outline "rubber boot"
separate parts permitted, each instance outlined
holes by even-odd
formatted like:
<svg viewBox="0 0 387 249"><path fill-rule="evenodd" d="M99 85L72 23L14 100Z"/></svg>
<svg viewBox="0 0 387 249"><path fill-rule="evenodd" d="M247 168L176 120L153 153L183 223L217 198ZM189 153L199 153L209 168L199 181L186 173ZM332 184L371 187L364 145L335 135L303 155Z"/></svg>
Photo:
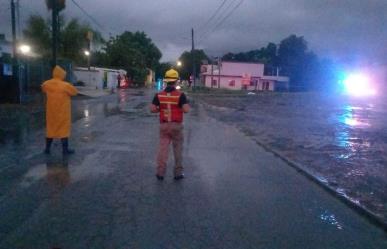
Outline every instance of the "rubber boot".
<svg viewBox="0 0 387 249"><path fill-rule="evenodd" d="M53 139L51 138L46 138L46 147L44 151L45 154L50 154L50 151L51 145L53 141Z"/></svg>
<svg viewBox="0 0 387 249"><path fill-rule="evenodd" d="M61 139L62 145L62 150L63 154L73 154L76 152L72 149L69 149L68 140L68 138L63 138Z"/></svg>

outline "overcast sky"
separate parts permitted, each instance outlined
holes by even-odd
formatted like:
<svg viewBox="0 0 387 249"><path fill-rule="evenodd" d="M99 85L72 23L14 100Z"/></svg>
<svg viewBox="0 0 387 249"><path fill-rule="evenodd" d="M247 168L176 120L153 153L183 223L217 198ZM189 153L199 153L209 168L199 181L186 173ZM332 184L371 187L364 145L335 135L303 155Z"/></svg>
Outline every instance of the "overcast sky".
<svg viewBox="0 0 387 249"><path fill-rule="evenodd" d="M191 50L191 27L195 28L196 46L205 50L207 54L214 56L222 55L228 52L242 52L266 46L268 42L278 43L283 39L292 34L303 36L308 42L309 48L320 56L340 59L352 56L366 58L371 61L377 56L387 58L387 0L209 0L75 0L103 27L99 27L78 9L71 0L66 0L67 7L62 13L67 17L77 17L83 21L88 22L106 37L118 34L126 30L133 31L144 31L154 42L162 52L164 61L173 61L185 50ZM44 0L20 0L21 27L30 14L39 14L48 18L50 14L45 6ZM0 32L9 35L11 31L10 0L0 0ZM211 18L220 6L218 14Z"/></svg>

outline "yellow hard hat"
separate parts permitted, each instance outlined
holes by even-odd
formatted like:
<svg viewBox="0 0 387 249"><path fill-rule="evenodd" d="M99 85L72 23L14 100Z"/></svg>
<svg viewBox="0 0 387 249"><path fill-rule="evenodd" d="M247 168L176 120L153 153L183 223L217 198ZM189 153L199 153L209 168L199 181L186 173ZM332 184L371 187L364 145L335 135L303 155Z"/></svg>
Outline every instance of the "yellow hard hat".
<svg viewBox="0 0 387 249"><path fill-rule="evenodd" d="M164 82L174 82L178 80L179 78L179 74L176 70L172 69L171 69L167 71L166 71L164 79Z"/></svg>

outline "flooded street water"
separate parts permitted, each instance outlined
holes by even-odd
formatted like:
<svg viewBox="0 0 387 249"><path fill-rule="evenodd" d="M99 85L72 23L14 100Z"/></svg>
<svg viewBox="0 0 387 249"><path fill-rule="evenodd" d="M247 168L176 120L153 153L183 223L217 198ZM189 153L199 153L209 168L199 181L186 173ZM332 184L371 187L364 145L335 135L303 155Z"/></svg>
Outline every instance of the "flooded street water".
<svg viewBox="0 0 387 249"><path fill-rule="evenodd" d="M301 134L310 130L312 126L307 122L300 122L304 117L302 113L288 113L282 97L265 95L246 98L208 97L207 101L218 107L204 108L197 97L188 95L192 106L191 112L185 115L184 132L185 140L183 153L185 179L177 182L173 177L173 157L171 152L164 181L157 180L155 176L157 151L159 135L159 116L148 111L155 91L148 89L125 89L113 94L97 98L75 97L72 102L73 120L70 146L77 152L69 157L62 154L60 141L54 140L50 156L43 154L45 132L43 110L34 113L29 110L5 111L9 118L15 116L19 118L2 120L2 125L7 131L0 148L0 249L19 248L93 248L97 249L114 248L281 248L297 249L302 248L324 249L329 248L377 249L386 247L385 231L376 226L302 175L298 173L286 163L256 144L254 138L259 137L288 153L289 157L297 158L299 152L304 151L302 159L313 158L309 152L319 145L323 149L321 130L311 129L317 137L300 147L291 147L309 136L290 137L285 134ZM367 169L359 169L353 177L369 177ZM315 153L314 165L319 165L324 155ZM325 165L338 173L339 163ZM327 119L334 123L337 118L325 112ZM353 145L343 145L342 154ZM244 134L234 127L243 125ZM315 126L324 121L315 117ZM285 122L289 131L281 128ZM337 150L329 146L331 154ZM335 146L340 147L343 138ZM227 121L220 122L212 117ZM247 106L243 100L250 100ZM360 143L359 139L350 143Z"/></svg>
<svg viewBox="0 0 387 249"><path fill-rule="evenodd" d="M364 99L351 98L344 96L332 96L310 93L263 93L249 96L201 96L200 98L209 104L209 110L214 117L236 126L261 143L279 152L287 158L299 163L321 181L326 183L338 192L363 206L387 221L387 99L380 97Z"/></svg>

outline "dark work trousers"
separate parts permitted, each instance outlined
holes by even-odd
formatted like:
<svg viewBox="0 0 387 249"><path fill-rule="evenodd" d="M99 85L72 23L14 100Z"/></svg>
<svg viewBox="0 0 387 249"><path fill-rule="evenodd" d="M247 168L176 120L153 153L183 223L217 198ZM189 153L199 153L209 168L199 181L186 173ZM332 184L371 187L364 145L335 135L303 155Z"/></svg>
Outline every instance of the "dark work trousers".
<svg viewBox="0 0 387 249"><path fill-rule="evenodd" d="M157 158L157 175L161 176L165 175L168 158L169 150L169 146L172 142L175 162L174 175L179 176L183 173L182 158L183 144L184 140L183 135L183 124L174 122L160 123L160 140L158 153Z"/></svg>

